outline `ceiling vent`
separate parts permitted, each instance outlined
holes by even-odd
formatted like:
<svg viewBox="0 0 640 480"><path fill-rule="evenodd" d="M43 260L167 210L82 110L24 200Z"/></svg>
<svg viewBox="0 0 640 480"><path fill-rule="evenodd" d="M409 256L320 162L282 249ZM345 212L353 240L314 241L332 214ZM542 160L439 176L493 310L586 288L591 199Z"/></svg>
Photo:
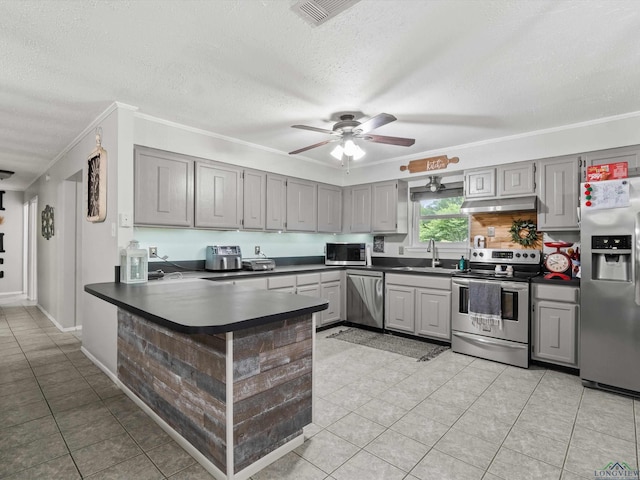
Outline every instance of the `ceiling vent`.
<svg viewBox="0 0 640 480"><path fill-rule="evenodd" d="M359 2L361 0L301 0L290 8L308 23L314 26L318 26Z"/></svg>

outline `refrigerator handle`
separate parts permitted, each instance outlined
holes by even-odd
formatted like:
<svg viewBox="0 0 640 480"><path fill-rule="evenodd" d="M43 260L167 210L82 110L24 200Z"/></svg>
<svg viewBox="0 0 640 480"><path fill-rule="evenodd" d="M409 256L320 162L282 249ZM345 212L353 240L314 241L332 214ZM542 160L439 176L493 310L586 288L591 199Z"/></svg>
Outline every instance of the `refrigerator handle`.
<svg viewBox="0 0 640 480"><path fill-rule="evenodd" d="M638 273L640 270L640 244L639 246L640 238L640 213L637 213L635 219L634 244L632 250L632 267L631 278L634 283L635 291L635 301L636 305L640 306L640 282L637 277Z"/></svg>

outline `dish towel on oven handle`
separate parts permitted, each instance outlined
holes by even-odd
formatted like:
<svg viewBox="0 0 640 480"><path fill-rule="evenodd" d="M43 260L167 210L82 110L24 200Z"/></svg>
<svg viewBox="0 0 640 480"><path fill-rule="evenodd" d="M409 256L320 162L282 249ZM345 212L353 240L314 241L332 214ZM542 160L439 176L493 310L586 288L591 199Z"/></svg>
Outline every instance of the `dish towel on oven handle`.
<svg viewBox="0 0 640 480"><path fill-rule="evenodd" d="M501 300L502 294L499 282L479 282L469 281L469 316L473 325L477 327L498 325L501 331L503 327L501 305Z"/></svg>

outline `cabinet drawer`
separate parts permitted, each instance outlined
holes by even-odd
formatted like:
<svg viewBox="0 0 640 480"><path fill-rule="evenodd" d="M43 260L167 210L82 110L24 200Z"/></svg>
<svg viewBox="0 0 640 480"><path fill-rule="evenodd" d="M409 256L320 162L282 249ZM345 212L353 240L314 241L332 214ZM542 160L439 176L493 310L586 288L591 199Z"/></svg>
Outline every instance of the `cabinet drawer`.
<svg viewBox="0 0 640 480"><path fill-rule="evenodd" d="M286 276L279 276L269 277L267 280L268 289L282 288L289 287L295 287L296 277L291 275Z"/></svg>
<svg viewBox="0 0 640 480"><path fill-rule="evenodd" d="M320 273L320 282L339 281L341 278L341 273L343 273L339 270L334 271L324 272Z"/></svg>
<svg viewBox="0 0 640 480"><path fill-rule="evenodd" d="M415 287L427 288L451 291L451 278L447 276L412 275L386 274L386 285L401 285Z"/></svg>
<svg viewBox="0 0 640 480"><path fill-rule="evenodd" d="M579 303L579 294L580 290L579 287L574 287L554 285L537 284L533 284L533 297L537 299L543 299L562 302Z"/></svg>
<svg viewBox="0 0 640 480"><path fill-rule="evenodd" d="M305 285L309 285L316 284L320 282L320 274L318 273L312 273L314 274L309 274L297 275L297 277L296 281L298 286Z"/></svg>

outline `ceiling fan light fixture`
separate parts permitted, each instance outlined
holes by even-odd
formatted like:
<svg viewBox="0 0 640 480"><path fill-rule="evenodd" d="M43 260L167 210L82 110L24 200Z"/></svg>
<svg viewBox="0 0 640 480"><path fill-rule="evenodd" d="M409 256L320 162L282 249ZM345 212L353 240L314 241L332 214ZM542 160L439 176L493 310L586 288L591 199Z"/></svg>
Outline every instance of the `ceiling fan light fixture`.
<svg viewBox="0 0 640 480"><path fill-rule="evenodd" d="M338 145L329 153L337 160L341 160L344 152L344 148L340 145Z"/></svg>
<svg viewBox="0 0 640 480"><path fill-rule="evenodd" d="M445 188L445 187L441 182L441 178L437 176L429 176L429 181L426 185L426 187L430 189L431 192L437 192L440 190Z"/></svg>
<svg viewBox="0 0 640 480"><path fill-rule="evenodd" d="M10 178L15 172L6 170L0 170L0 180L2 180Z"/></svg>

